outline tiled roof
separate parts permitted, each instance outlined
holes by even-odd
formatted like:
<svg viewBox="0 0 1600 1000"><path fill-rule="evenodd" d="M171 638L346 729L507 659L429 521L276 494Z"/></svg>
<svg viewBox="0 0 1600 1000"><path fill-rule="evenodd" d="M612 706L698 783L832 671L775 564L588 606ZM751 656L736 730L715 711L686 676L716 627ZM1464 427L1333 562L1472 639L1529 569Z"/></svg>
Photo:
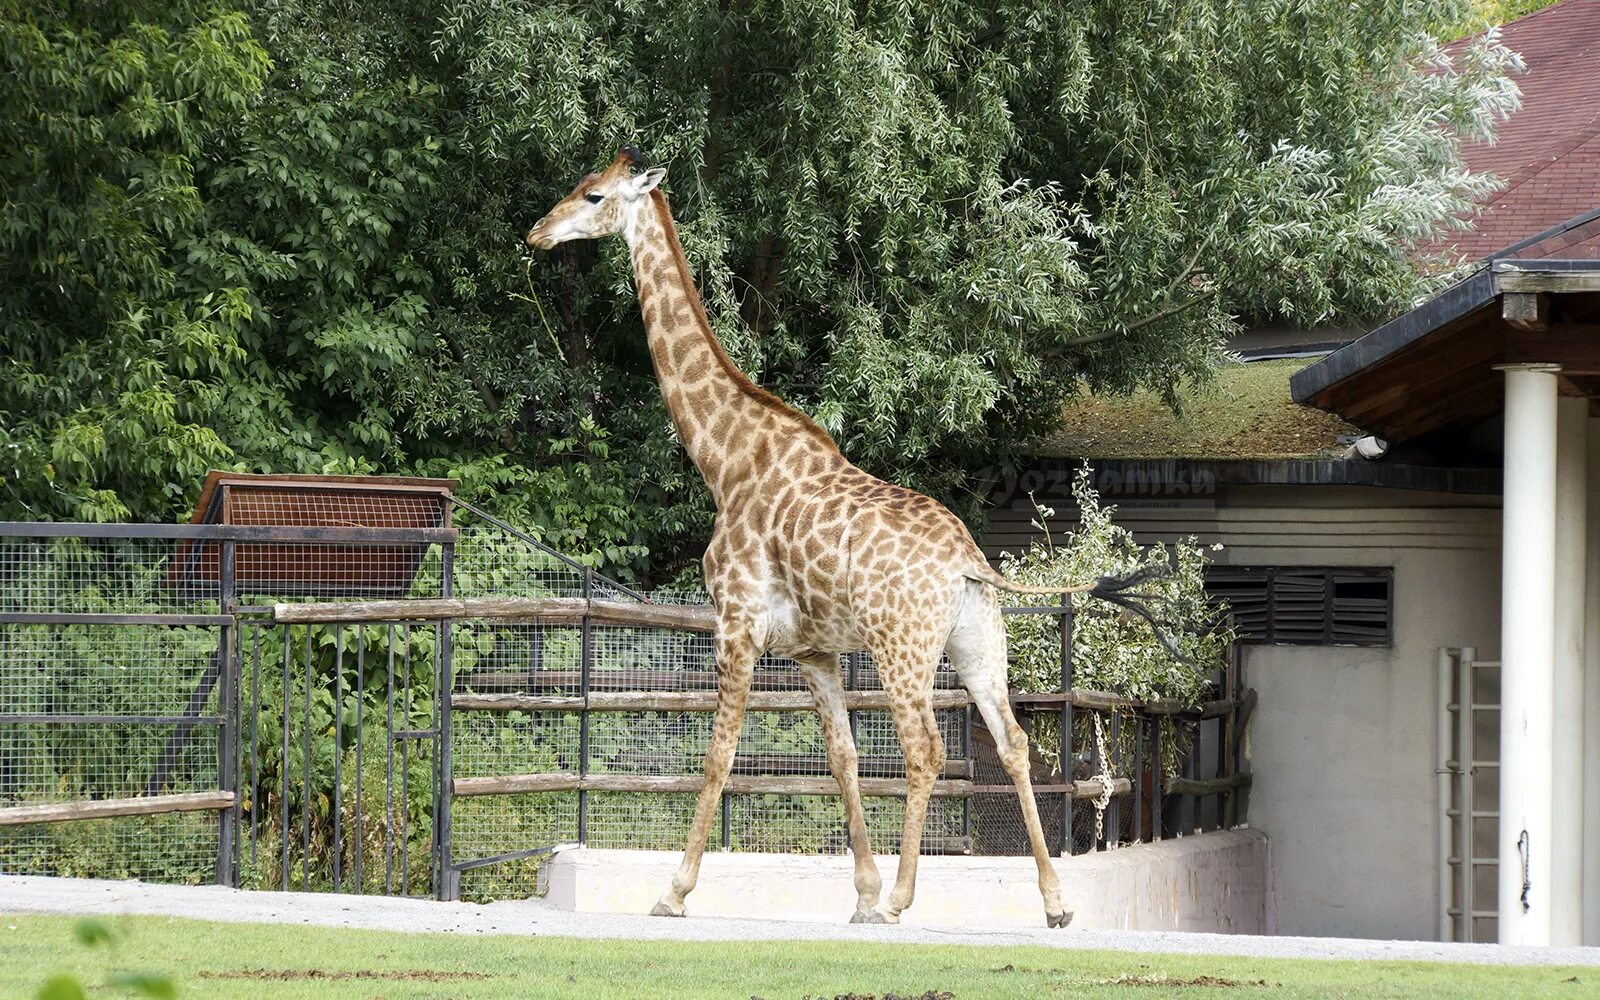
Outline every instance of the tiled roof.
<svg viewBox="0 0 1600 1000"><path fill-rule="evenodd" d="M1463 259L1478 260L1600 206L1600 0L1566 0L1502 26L1502 42L1522 55L1527 70L1516 79L1523 93L1523 107L1500 125L1495 143L1469 143L1462 150L1471 169L1492 171L1507 185L1487 203L1473 231L1449 235L1439 245L1453 248ZM1600 227L1590 227L1585 237L1539 253L1518 256L1600 258ZM1464 40L1449 47L1456 52L1468 43Z"/></svg>

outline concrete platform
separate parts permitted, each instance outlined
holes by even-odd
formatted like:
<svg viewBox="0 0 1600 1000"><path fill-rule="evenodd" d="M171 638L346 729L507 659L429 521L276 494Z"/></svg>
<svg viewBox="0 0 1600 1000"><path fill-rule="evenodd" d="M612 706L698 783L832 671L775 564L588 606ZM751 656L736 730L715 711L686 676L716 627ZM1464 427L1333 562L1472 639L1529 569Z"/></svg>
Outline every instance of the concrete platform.
<svg viewBox="0 0 1600 1000"><path fill-rule="evenodd" d="M1198 835L1055 861L1074 930L1194 931L1236 934L1273 934L1268 840L1257 830L1239 830ZM718 852L705 855L698 886L687 902L690 915L843 923L854 913L853 867L849 857ZM906 926L961 928L1032 928L1044 925L1035 865L1030 858L931 856L920 859L915 903L901 918ZM674 873L680 856L675 852L575 848L560 853L543 868L540 882L547 904L572 913L647 914ZM892 884L897 858L888 855L877 859L886 888Z"/></svg>

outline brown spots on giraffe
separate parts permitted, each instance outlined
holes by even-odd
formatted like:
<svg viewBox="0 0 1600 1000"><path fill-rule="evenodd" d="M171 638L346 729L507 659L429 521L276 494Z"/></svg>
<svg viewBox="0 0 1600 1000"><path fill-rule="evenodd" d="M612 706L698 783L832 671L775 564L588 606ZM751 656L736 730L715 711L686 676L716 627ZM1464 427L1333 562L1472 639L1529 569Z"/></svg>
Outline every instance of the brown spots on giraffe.
<svg viewBox="0 0 1600 1000"><path fill-rule="evenodd" d="M928 700L941 649L949 650L993 733L1018 733L1006 699L1004 629L992 589L967 579L982 557L961 521L932 499L882 481L849 464L823 428L757 385L730 360L707 323L664 196L657 190L644 200L607 199L627 214L618 228L627 235L651 355L674 426L714 496L718 519L702 565L718 614L719 707L682 865L658 908L681 915L685 896L694 886L708 833L733 756L756 659L766 649L800 658L822 718L830 766L844 794L861 913L894 919L913 899L917 853L932 784L947 751ZM864 647L872 651L905 752L907 781L901 866L885 906L879 907L880 884L865 828L847 717L838 694L838 654ZM1023 751L1013 776L1040 870L1040 887L1052 925L1060 915L1059 883L1049 865ZM631 174L630 160L619 156L602 176L586 178L579 186ZM975 606L986 616L968 620Z"/></svg>

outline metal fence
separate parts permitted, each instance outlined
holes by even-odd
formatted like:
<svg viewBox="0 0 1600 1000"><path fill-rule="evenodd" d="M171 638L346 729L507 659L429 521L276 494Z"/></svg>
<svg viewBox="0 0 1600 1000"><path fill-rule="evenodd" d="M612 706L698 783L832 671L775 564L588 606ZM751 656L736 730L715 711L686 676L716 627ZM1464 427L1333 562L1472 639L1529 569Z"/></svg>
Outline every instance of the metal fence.
<svg viewBox="0 0 1600 1000"><path fill-rule="evenodd" d="M0 871L234 884L252 887L484 898L532 894L541 858L560 844L677 849L688 828L716 697L710 609L648 600L488 516L463 507L441 525L399 528L0 524ZM1013 696L1026 728L1065 752L1035 756L1034 782L1051 843L1065 854L1241 822L1248 775L1241 773L1238 738L1253 703L1235 661L1215 678L1216 699L1195 711L1072 689L1070 612L1052 607L1011 610L1061 619L1061 689ZM787 661L763 660L713 846L732 850L847 851L837 793L805 686ZM950 853L1027 853L1018 804L990 740L945 664L934 694L950 762L937 784L922 849ZM862 653L844 659L874 849L898 851L905 771L872 660ZM1189 742L1176 781L1162 777L1176 736ZM1095 836L1101 773L1119 774ZM1092 718L1101 716L1110 766L1102 766Z"/></svg>

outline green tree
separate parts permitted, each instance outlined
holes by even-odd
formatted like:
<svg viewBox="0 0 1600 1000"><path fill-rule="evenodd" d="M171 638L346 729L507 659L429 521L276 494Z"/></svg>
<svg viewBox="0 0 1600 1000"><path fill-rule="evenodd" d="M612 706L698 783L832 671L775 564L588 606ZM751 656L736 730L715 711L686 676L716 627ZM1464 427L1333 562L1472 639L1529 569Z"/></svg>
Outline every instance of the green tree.
<svg viewBox="0 0 1600 1000"><path fill-rule="evenodd" d="M225 374L241 358L237 330L249 311L244 288L237 284L200 291L187 275L189 257L207 232L207 212L196 174L223 146L261 87L269 63L242 13L174 9L169 16L143 18L133 7L97 6L81 18L7 2L0 23L0 117L8 133L0 152L4 210L0 218L0 327L5 365L0 373L0 436L10 515L71 514L92 519L170 512L185 484L233 454L211 416L222 407Z"/></svg>
<svg viewBox="0 0 1600 1000"><path fill-rule="evenodd" d="M140 17L97 5L39 8L4 26L6 119L26 123L21 151L3 160L10 198L0 241L0 322L15 361L0 376L12 509L53 516L167 516L182 508L202 466L456 473L474 494L618 573L660 578L687 564L710 526L708 498L673 440L651 373L623 248L615 242L526 256L519 236L583 174L630 141L670 168L667 186L714 325L736 359L761 381L819 418L859 464L969 509L974 469L1006 461L1015 443L1050 426L1069 395L1204 380L1240 317L1304 323L1381 316L1414 301L1431 279L1411 249L1465 212L1491 182L1463 170L1457 136L1482 135L1515 104L1514 56L1487 40L1449 64L1427 30L1469 16L1466 3L1091 2L1063 5L926 0L918 4L469 0L455 5L259 0L241 17L200 7ZM127 100L125 84L92 83L102 53L142 44L140 66L189 65L187 38L214 40L204 88L149 84L187 129L113 136L82 163L65 152L59 116L90 123ZM181 210L153 214L117 245L117 283L82 283L70 304L53 291L57 259L76 261L83 222L59 223L50 204L89 204L89 186L137 203L147 189L127 182L147 160L183 177ZM154 401L100 384L122 361L169 395ZM59 87L30 83L47 54Z"/></svg>

